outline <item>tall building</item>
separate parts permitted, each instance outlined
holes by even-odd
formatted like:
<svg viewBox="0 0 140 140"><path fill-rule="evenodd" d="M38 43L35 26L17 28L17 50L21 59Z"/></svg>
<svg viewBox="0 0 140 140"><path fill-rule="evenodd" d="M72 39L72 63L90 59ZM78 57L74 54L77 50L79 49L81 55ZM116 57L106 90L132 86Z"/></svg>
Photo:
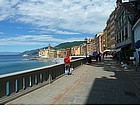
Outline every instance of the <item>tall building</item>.
<svg viewBox="0 0 140 140"><path fill-rule="evenodd" d="M92 38L93 51L94 53L96 51L95 42L95 38Z"/></svg>
<svg viewBox="0 0 140 140"><path fill-rule="evenodd" d="M81 55L86 55L86 44L84 42L81 46L80 44L81 52L80 51Z"/></svg>
<svg viewBox="0 0 140 140"><path fill-rule="evenodd" d="M115 19L115 10L111 13L110 18L110 48L111 50L115 49L116 45L115 33L116 33Z"/></svg>
<svg viewBox="0 0 140 140"><path fill-rule="evenodd" d="M130 4L132 3L121 3L120 8L116 15L116 48L121 48L128 47L129 49L133 47L132 44L133 37L132 33L132 29L131 31L133 25L132 24L132 23L134 19L135 14L134 7ZM118 1L120 2L122 0Z"/></svg>
<svg viewBox="0 0 140 140"><path fill-rule="evenodd" d="M128 61L128 58L133 55L134 47L134 31L133 33L132 28L136 22L138 18L137 5L137 0L126 0L128 1L122 0L117 0L117 5L118 7L116 9L116 49L120 51L120 61Z"/></svg>
<svg viewBox="0 0 140 140"><path fill-rule="evenodd" d="M116 32L115 19L116 11L114 10L110 15L106 23L106 26L104 30L103 29L102 41L102 45L103 51L106 50L111 50L115 49L116 45L115 32Z"/></svg>
<svg viewBox="0 0 140 140"><path fill-rule="evenodd" d="M110 49L111 48L110 43L111 38L110 37L110 17L107 21L107 27L106 25L107 35L107 48Z"/></svg>
<svg viewBox="0 0 140 140"><path fill-rule="evenodd" d="M87 53L88 55L92 55L95 50L94 45L94 38L89 38L87 41Z"/></svg>
<svg viewBox="0 0 140 140"><path fill-rule="evenodd" d="M102 40L103 32L101 32L95 35L95 43L96 51L102 53L103 51Z"/></svg>
<svg viewBox="0 0 140 140"><path fill-rule="evenodd" d="M103 51L106 50L107 50L107 27L105 27L105 29L103 31L102 39L102 43Z"/></svg>

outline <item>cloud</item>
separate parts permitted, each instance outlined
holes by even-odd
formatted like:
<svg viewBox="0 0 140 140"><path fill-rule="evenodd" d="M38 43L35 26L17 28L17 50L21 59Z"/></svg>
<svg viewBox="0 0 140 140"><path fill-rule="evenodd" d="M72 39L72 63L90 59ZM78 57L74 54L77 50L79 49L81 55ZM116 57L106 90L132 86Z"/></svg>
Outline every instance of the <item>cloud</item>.
<svg viewBox="0 0 140 140"><path fill-rule="evenodd" d="M53 47L60 43L65 42L77 41L82 40L84 35L93 34L93 37L97 33L102 31L105 27L106 22L109 16L114 9L114 5L117 0L106 0L102 1L98 0L0 0L0 22L3 21L10 22L7 28L15 32L10 32L2 30L0 32L1 37L0 40L0 47L2 48L4 47L10 49L13 45L15 49L18 47L22 48L30 46L31 47L40 47L48 45L50 43ZM12 26L15 22L17 26ZM16 30L12 30L13 27Z"/></svg>
<svg viewBox="0 0 140 140"><path fill-rule="evenodd" d="M103 1L97 0L12 0L10 1L0 0L0 21L7 19L9 19L15 22L19 22L31 24L39 28L45 28L49 30L56 31L56 33L61 34L85 33L95 34L103 30L105 26L105 23L108 18L109 14L114 10L114 5L116 0L107 0Z"/></svg>
<svg viewBox="0 0 140 140"><path fill-rule="evenodd" d="M0 35L3 35L5 33L1 32L0 31Z"/></svg>
<svg viewBox="0 0 140 140"><path fill-rule="evenodd" d="M65 35L77 35L81 33L70 31L65 31L51 28L47 28L43 27L44 28L39 27L41 28L32 28L29 32L33 33L34 32L38 32L39 34L48 33L56 34Z"/></svg>
<svg viewBox="0 0 140 140"><path fill-rule="evenodd" d="M55 38L51 35L25 35L21 36L13 37L5 38L1 38L0 41L0 43L1 41L0 46L6 46L4 45L13 46L13 45L16 46L21 45L22 47L22 45L26 46L30 46L34 45L37 46L41 46L49 44L49 43L53 44L57 45L56 44L60 43L65 42L65 39L57 38ZM67 42L74 41L82 40L82 38L70 38L66 40L69 41Z"/></svg>

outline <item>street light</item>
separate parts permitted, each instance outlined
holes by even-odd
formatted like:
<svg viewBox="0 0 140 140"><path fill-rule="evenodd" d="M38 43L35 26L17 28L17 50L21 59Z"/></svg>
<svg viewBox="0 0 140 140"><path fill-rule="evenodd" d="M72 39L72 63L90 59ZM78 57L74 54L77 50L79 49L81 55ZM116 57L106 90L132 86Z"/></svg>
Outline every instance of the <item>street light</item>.
<svg viewBox="0 0 140 140"><path fill-rule="evenodd" d="M87 40L88 40L86 36L85 39L84 38L86 45L86 59L87 57Z"/></svg>

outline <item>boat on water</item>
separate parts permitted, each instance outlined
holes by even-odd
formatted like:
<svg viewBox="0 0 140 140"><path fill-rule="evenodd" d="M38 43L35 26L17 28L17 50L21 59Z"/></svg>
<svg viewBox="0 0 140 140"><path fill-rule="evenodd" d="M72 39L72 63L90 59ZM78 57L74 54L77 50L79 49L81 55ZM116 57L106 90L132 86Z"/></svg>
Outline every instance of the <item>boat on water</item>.
<svg viewBox="0 0 140 140"><path fill-rule="evenodd" d="M25 57L30 56L28 54L24 54L23 57Z"/></svg>

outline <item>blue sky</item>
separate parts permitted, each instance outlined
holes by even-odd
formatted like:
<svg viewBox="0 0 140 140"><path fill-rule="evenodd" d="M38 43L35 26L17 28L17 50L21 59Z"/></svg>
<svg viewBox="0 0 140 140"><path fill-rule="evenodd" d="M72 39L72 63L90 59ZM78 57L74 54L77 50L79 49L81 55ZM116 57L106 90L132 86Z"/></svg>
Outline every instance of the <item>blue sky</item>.
<svg viewBox="0 0 140 140"><path fill-rule="evenodd" d="M105 28L106 22L110 14L114 9L116 5L116 0L58 0L0 0L0 52L22 52L27 50L31 50L41 48L47 46L49 43L53 47L61 43L66 42L84 40L85 37L94 37L96 33L101 32Z"/></svg>

